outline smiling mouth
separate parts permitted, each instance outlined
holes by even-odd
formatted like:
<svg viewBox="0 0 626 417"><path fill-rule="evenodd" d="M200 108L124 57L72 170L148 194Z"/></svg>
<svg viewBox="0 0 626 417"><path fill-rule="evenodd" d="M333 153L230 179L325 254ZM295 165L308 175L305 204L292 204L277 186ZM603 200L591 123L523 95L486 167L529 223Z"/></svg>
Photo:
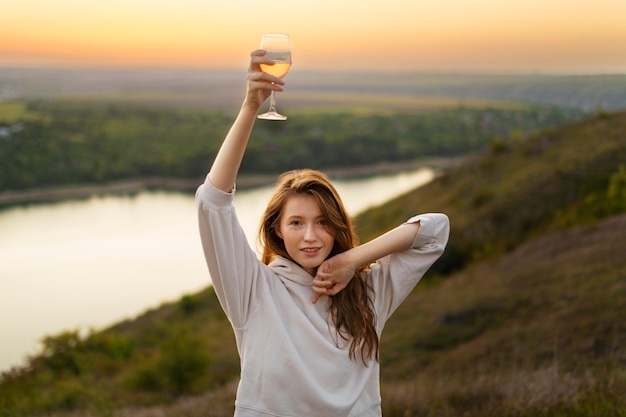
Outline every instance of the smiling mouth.
<svg viewBox="0 0 626 417"><path fill-rule="evenodd" d="M301 251L308 254L314 254L319 252L320 250L320 248L302 248Z"/></svg>

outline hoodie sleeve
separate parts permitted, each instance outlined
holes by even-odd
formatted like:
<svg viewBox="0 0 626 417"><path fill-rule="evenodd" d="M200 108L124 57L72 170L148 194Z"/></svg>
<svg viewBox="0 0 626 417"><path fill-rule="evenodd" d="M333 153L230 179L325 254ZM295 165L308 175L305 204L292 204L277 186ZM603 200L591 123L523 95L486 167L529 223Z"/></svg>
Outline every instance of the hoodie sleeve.
<svg viewBox="0 0 626 417"><path fill-rule="evenodd" d="M420 227L410 248L404 251L391 254L372 264L368 273L371 286L375 294L374 302L376 310L379 316L379 332L391 315L406 298L428 270L443 253L448 240L450 228L449 219L445 214L437 213L430 213L414 216L405 223L420 223Z"/></svg>
<svg viewBox="0 0 626 417"><path fill-rule="evenodd" d="M228 318L236 329L243 327L254 308L254 300L258 299L257 294L264 266L259 260L256 253L250 246L237 217L233 202L234 196L234 190L229 193L224 192L214 187L207 178L204 183L197 189L196 200L198 211L199 228L202 247L212 283L219 301Z"/></svg>

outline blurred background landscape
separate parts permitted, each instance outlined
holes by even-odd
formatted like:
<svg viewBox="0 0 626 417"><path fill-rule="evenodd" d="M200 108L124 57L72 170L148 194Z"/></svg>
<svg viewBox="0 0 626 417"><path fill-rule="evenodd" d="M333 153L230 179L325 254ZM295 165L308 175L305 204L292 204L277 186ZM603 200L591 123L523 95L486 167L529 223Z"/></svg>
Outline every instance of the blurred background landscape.
<svg viewBox="0 0 626 417"><path fill-rule="evenodd" d="M383 411L385 416L625 416L626 404L626 198L626 3L610 0L572 2L450 2L428 5L413 1L393 1L383 6L322 1L312 7L281 1L261 10L245 2L117 2L88 6L72 1L27 0L9 4L0 31L0 292L0 416L232 416L239 362L231 329L213 293L199 246L193 197L244 97L247 59L265 31L278 30L292 35L294 64L276 101L287 122L257 122L241 171L236 205L252 246L258 217L277 174L287 169L309 167L324 170L335 181L355 219L364 242L418 212L441 211L451 218L452 234L446 252L391 319L382 338L381 355Z"/></svg>

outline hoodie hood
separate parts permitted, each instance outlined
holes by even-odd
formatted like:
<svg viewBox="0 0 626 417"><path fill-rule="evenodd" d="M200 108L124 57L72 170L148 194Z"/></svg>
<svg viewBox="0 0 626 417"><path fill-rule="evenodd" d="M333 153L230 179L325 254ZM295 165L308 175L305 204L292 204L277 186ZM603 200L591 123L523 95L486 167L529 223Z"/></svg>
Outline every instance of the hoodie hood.
<svg viewBox="0 0 626 417"><path fill-rule="evenodd" d="M290 260L280 256L278 256L268 265L283 281L286 280L291 281L300 285L311 286L313 277L303 269L296 263Z"/></svg>

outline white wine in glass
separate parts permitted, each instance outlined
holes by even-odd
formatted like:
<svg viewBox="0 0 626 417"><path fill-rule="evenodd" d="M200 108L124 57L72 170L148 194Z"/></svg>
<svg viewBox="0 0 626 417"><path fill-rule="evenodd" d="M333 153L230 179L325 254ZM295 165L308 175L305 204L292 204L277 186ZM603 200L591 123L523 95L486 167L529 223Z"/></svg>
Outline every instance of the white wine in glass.
<svg viewBox="0 0 626 417"><path fill-rule="evenodd" d="M271 75L281 78L286 75L292 63L291 54L291 45L289 35L277 33L265 33L262 37L260 48L266 51L266 56L274 61L274 65L261 64L261 70ZM270 97L270 107L267 112L256 116L261 119L272 120L286 120L287 117L278 113L275 107L275 92L273 90Z"/></svg>

